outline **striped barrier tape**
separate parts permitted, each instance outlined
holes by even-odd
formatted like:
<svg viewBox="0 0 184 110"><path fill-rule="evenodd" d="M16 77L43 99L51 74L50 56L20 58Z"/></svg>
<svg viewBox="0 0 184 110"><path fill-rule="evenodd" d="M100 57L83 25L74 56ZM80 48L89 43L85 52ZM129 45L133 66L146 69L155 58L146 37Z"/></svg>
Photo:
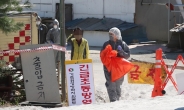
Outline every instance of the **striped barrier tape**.
<svg viewBox="0 0 184 110"><path fill-rule="evenodd" d="M49 46L45 46L33 49L27 49L15 50L1 51L0 50L0 54L4 54L13 53L28 52L40 51L53 49L54 50L62 51L65 52L66 50L66 48L58 45L53 45Z"/></svg>

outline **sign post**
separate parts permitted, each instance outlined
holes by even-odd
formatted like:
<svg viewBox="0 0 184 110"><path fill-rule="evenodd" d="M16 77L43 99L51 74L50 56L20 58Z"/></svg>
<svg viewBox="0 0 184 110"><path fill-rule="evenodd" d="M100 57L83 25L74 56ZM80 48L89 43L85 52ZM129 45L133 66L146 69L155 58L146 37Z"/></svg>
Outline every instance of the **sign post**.
<svg viewBox="0 0 184 110"><path fill-rule="evenodd" d="M85 104L91 104L95 102L95 94L94 83L93 72L92 65L92 61L91 59L87 59L85 60L77 60L65 61L66 69L67 86L68 94L68 100L69 106Z"/></svg>

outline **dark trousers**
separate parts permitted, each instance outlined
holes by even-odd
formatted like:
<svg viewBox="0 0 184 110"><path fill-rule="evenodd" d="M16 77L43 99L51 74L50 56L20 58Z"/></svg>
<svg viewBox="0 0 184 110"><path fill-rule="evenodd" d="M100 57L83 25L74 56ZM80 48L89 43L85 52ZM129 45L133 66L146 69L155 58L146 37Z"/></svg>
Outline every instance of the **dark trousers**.
<svg viewBox="0 0 184 110"><path fill-rule="evenodd" d="M123 77L119 79L114 82L111 81L111 75L107 70L105 66L104 68L104 72L106 80L105 86L106 86L108 94L110 101L111 102L113 102L119 100L119 99L121 96L121 86L124 80L124 77Z"/></svg>

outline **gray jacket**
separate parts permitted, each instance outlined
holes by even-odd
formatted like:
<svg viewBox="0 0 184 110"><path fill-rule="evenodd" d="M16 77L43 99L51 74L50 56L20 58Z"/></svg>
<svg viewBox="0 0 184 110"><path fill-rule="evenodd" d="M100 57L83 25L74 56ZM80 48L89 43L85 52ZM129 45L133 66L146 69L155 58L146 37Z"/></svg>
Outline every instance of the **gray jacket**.
<svg viewBox="0 0 184 110"><path fill-rule="evenodd" d="M109 40L110 41L106 41L103 45L102 50L104 50L107 45L110 44L111 45L113 50L117 50L118 46L120 45L122 48L122 50L118 51L118 53L117 57L119 57L127 59L130 57L130 51L128 46L124 41L120 40L119 40L116 42Z"/></svg>
<svg viewBox="0 0 184 110"><path fill-rule="evenodd" d="M107 41L104 43L101 51L104 50L107 45L110 44L113 50L117 50L117 47L120 45L122 48L122 50L118 51L117 57L119 57L127 59L130 57L130 51L128 46L124 41L120 40L119 40L116 42L115 42L111 40ZM104 71L108 72L107 71L107 69L104 64L103 68L104 66ZM106 73L109 74L111 73Z"/></svg>
<svg viewBox="0 0 184 110"><path fill-rule="evenodd" d="M46 38L47 43L60 44L60 28L56 29L52 28L48 31Z"/></svg>
<svg viewBox="0 0 184 110"><path fill-rule="evenodd" d="M55 19L53 22L53 24L57 24L57 28L55 29L56 28L51 28L48 32L46 36L46 39L47 43L56 44L60 44L60 31L61 31L59 27L59 22Z"/></svg>

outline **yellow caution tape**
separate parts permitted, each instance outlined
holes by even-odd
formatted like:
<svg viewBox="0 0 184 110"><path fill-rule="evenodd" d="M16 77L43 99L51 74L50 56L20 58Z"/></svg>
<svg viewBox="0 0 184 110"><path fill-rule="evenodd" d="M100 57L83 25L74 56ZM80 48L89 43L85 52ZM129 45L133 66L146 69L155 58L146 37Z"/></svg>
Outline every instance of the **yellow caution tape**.
<svg viewBox="0 0 184 110"><path fill-rule="evenodd" d="M150 63L144 62L133 61L132 63L135 65L128 74L127 77L128 75L128 83L144 84L149 84L153 85L154 83L155 67L154 69L155 64L154 63ZM162 66L161 71L161 77L162 81L164 81L167 75L167 74Z"/></svg>

